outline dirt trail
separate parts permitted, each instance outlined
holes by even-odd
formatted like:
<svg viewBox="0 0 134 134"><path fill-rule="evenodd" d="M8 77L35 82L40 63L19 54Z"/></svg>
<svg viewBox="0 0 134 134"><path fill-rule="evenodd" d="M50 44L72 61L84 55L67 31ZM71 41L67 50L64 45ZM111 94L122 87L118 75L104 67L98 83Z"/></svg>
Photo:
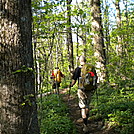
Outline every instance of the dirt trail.
<svg viewBox="0 0 134 134"><path fill-rule="evenodd" d="M71 119L75 125L76 126L77 134L84 134L83 129L82 131L83 127L83 122L80 115L80 110L78 106L77 99L77 97L71 96L69 98L69 103L68 100L68 94L66 94L67 89L62 89L61 88L60 93L63 94L63 101L68 105L69 111L69 115ZM106 129L102 129L103 127L103 122L101 121L97 121L91 120L89 117L89 123L88 125L89 129L89 133L85 133L88 134L116 134L114 133L113 133ZM78 120L79 119L81 120Z"/></svg>

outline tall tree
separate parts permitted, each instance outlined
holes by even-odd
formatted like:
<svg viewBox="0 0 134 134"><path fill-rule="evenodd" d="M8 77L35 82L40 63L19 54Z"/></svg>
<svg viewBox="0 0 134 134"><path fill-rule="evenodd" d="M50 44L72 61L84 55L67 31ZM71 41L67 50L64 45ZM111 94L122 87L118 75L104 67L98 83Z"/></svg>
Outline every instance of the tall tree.
<svg viewBox="0 0 134 134"><path fill-rule="evenodd" d="M1 14L0 19L0 60L0 109L0 124L1 122L0 129L2 134L39 134L38 122L37 117L37 112L35 96L34 85L33 59L32 45L31 22L31 0L2 0L0 3L0 10Z"/></svg>
<svg viewBox="0 0 134 134"><path fill-rule="evenodd" d="M91 11L92 19L92 27L91 25L92 29L93 36L94 52L95 50L94 54L97 60L96 65L97 69L98 67L97 74L98 72L99 81L102 81L103 82L106 76L106 57L105 50L104 41L103 30L101 22L102 23L101 15L100 4L100 0L90 0Z"/></svg>
<svg viewBox="0 0 134 134"><path fill-rule="evenodd" d="M116 14L116 18L117 28L120 29L121 29L121 17L120 4L119 5L120 0L115 0ZM121 55L122 51L122 45L121 41L122 43L121 35L118 35L117 37L118 41L116 47L116 51L118 55Z"/></svg>
<svg viewBox="0 0 134 134"><path fill-rule="evenodd" d="M70 3L71 5L72 0L67 0L67 40L68 54L70 66L69 67L70 72L72 72L74 67L73 54L73 45L72 36L71 21L71 8Z"/></svg>
<svg viewBox="0 0 134 134"><path fill-rule="evenodd" d="M104 28L104 36L105 40L104 38L105 42L105 44L106 48L105 46L106 50L106 67L109 63L109 57L110 43L110 24L109 20L110 22L109 17L109 5L108 0L104 0L103 5L102 4L104 11L103 20L104 26L103 24ZM109 76L108 67L106 73L107 79L109 82Z"/></svg>

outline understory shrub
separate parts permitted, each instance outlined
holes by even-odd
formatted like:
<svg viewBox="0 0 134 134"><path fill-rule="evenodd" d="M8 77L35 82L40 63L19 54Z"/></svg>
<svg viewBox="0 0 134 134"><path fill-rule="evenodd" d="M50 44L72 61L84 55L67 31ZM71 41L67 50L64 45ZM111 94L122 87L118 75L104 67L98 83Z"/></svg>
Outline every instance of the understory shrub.
<svg viewBox="0 0 134 134"><path fill-rule="evenodd" d="M128 90L127 88L126 92L124 89L124 93L117 93L117 89L103 88L102 89L98 89L98 96L97 98L95 94L92 101L93 106L95 106L90 112L91 116L91 118L98 120L99 119L103 119L107 125L111 128L112 128L113 131L118 134L133 134L134 132L134 96L132 92L132 89ZM95 104L97 100L99 102L96 107ZM98 98L98 100L95 99Z"/></svg>
<svg viewBox="0 0 134 134"><path fill-rule="evenodd" d="M68 110L66 105L61 101L60 96L59 96L55 94L51 94L51 95L43 97L43 98L38 100L38 106L40 107L39 112L39 118L41 134L75 134L75 129L73 124L68 115Z"/></svg>

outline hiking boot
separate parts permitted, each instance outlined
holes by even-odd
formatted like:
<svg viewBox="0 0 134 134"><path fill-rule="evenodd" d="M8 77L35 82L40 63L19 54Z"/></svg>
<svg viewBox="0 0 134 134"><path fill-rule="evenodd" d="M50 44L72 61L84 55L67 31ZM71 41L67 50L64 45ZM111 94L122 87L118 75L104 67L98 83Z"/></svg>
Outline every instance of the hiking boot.
<svg viewBox="0 0 134 134"><path fill-rule="evenodd" d="M76 120L76 123L83 123L83 118L78 118L80 119Z"/></svg>
<svg viewBox="0 0 134 134"><path fill-rule="evenodd" d="M84 124L83 131L84 133L85 131L85 133L89 131L88 126Z"/></svg>

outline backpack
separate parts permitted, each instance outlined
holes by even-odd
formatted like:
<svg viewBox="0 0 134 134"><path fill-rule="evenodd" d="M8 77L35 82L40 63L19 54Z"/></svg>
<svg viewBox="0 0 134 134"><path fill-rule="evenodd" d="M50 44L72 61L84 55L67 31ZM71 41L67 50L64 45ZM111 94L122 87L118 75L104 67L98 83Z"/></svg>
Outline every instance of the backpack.
<svg viewBox="0 0 134 134"><path fill-rule="evenodd" d="M53 69L54 80L58 82L61 82L61 74L62 74L60 70L59 69L55 69L54 71Z"/></svg>
<svg viewBox="0 0 134 134"><path fill-rule="evenodd" d="M92 90L96 88L97 80L97 78L94 66L93 66L89 64L84 64L81 69L81 77L79 77L79 89L88 90Z"/></svg>

